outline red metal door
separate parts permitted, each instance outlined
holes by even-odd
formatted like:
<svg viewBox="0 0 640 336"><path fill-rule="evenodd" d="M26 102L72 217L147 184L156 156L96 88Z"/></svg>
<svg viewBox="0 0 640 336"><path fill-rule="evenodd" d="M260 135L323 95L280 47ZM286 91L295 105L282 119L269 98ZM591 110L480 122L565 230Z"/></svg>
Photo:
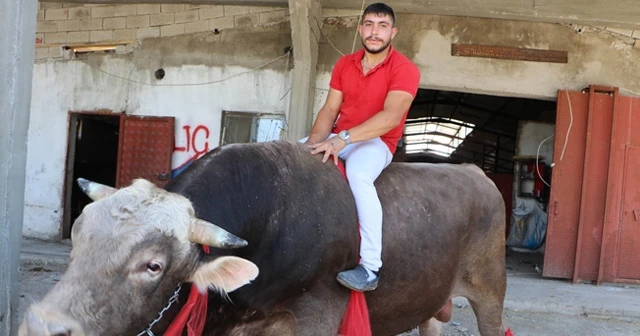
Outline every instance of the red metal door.
<svg viewBox="0 0 640 336"><path fill-rule="evenodd" d="M606 213L602 243L602 250L598 283L609 282L640 283L640 224L640 197L637 186L640 185L640 133L635 131L640 125L640 99L616 95L614 122L612 129L611 154L608 183Z"/></svg>
<svg viewBox="0 0 640 336"><path fill-rule="evenodd" d="M566 91L558 91L556 124L554 140L554 152L552 176L550 198L543 275L547 277L572 278L575 264L575 258L580 212L580 203L582 191L583 164L585 155L585 142L587 130L589 94L584 92Z"/></svg>
<svg viewBox="0 0 640 336"><path fill-rule="evenodd" d="M144 178L161 187L167 184L171 176L171 162L174 146L174 131L175 119L170 117L131 116L123 115L120 124L120 133L116 187L120 188L129 185L135 178Z"/></svg>
<svg viewBox="0 0 640 336"><path fill-rule="evenodd" d="M617 271L614 281L619 281L624 279L631 280L640 280L640 187L640 147L636 146L627 146L624 174L624 186L619 236L620 240L617 250Z"/></svg>
<svg viewBox="0 0 640 336"><path fill-rule="evenodd" d="M620 96L617 88L592 86L586 92L559 91L554 152L554 169L552 177L546 250L543 275L549 277L572 278L574 282L582 280L596 280L600 282L640 282L640 192L637 187L640 183L640 133L632 131L640 126L640 99Z"/></svg>

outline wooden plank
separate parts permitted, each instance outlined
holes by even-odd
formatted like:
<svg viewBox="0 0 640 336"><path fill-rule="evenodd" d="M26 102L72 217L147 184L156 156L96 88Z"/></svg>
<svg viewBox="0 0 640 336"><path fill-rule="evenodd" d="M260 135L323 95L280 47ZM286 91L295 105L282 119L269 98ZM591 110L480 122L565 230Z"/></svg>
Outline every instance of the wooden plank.
<svg viewBox="0 0 640 336"><path fill-rule="evenodd" d="M472 44L451 44L451 54L454 56L478 57L511 60L557 63L568 63L568 51L535 49L521 48L498 46L491 46Z"/></svg>

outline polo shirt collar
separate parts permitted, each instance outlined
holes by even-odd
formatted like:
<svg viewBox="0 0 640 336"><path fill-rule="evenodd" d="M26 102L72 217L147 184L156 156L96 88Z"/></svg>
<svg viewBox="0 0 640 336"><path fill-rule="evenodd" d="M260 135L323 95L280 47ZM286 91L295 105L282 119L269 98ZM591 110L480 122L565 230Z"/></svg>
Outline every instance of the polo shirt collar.
<svg viewBox="0 0 640 336"><path fill-rule="evenodd" d="M362 70L361 60L363 59L365 53L365 49L363 48L354 54L353 61L360 70ZM388 54L382 62L375 67L376 68L386 63L392 56L392 55L395 51L393 45L389 45L389 52Z"/></svg>

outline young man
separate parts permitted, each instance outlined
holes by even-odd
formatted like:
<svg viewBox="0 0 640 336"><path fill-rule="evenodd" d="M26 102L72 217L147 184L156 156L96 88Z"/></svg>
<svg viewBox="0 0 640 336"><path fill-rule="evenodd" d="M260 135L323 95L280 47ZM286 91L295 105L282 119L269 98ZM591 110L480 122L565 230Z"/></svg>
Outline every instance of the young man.
<svg viewBox="0 0 640 336"><path fill-rule="evenodd" d="M408 59L393 48L390 43L396 35L395 16L392 8L382 3L375 3L368 6L363 13L362 24L358 26L363 49L355 53L343 56L336 64L333 70L327 100L319 112L306 143L312 148L312 154L324 152L323 163L333 154L336 165L339 158L346 160L346 174L355 199L361 235L360 263L356 268L338 273L337 279L343 285L358 292L376 289L378 282L378 272L381 266L382 234L382 208L373 183L391 161L398 142L403 133L403 128L409 108L417 92L420 76L418 68Z"/></svg>

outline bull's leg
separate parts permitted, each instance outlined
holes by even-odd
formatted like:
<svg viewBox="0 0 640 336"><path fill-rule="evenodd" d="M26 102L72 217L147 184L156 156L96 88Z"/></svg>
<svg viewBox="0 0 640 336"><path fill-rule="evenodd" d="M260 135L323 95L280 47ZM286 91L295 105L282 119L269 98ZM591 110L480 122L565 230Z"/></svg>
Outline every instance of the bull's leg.
<svg viewBox="0 0 640 336"><path fill-rule="evenodd" d="M502 323L503 302L495 299L486 299L486 301L483 300L477 301L470 300L470 303L476 316L480 335L485 336L504 336L505 334Z"/></svg>
<svg viewBox="0 0 640 336"><path fill-rule="evenodd" d="M467 272L463 278L465 283L466 291L465 295L469 301L476 316L479 331L482 336L505 336L502 323L504 298L506 289L506 274L505 265L504 244L491 250L485 255L475 260L472 270Z"/></svg>
<svg viewBox="0 0 640 336"><path fill-rule="evenodd" d="M442 322L438 320L434 317L424 322L419 325L419 335L422 336L440 336L442 328Z"/></svg>

